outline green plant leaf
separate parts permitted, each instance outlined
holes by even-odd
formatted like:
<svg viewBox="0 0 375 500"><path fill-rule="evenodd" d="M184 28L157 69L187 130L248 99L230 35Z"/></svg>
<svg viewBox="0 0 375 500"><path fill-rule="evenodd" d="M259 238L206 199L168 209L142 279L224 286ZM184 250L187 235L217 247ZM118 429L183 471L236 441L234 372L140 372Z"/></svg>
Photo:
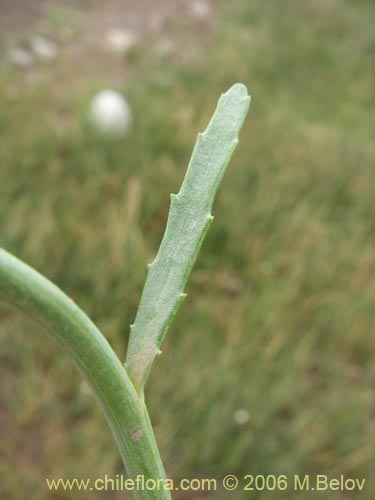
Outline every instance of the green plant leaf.
<svg viewBox="0 0 375 500"><path fill-rule="evenodd" d="M157 256L150 265L136 318L131 330L126 362L126 368L137 390L142 392L153 362L160 351L162 340L175 315L180 304L185 297L184 288L208 228L212 220L211 209L218 186L238 141L238 135L248 110L250 102L246 87L239 83L234 85L220 97L216 110L205 131L199 134L181 189L177 195L171 195L171 204L166 229Z"/></svg>

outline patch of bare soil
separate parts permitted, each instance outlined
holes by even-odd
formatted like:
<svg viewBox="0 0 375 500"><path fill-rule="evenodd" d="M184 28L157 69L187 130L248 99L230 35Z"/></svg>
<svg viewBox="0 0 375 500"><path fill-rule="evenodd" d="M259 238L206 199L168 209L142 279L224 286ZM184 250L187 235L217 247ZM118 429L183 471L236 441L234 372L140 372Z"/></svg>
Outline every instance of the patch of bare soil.
<svg viewBox="0 0 375 500"><path fill-rule="evenodd" d="M4 42L7 38L21 35L34 27L37 22L45 16L49 6L54 5L71 7L82 6L86 3L84 0L72 1L74 0L62 0L53 4L48 0L0 0L0 41Z"/></svg>
<svg viewBox="0 0 375 500"><path fill-rule="evenodd" d="M116 44L124 43L124 39L136 40L136 46L151 45L153 50L164 55L173 54L175 49L174 36L176 27L184 41L184 49L191 42L198 47L206 38L209 33L215 4L214 0L109 0L105 2L98 0L62 0L53 2L49 0L0 0L0 60L4 54L6 59L22 59L18 64L32 69L38 60L30 46L30 36L41 35L52 41L56 47L56 62L65 68L68 73L79 76L76 70L78 66L82 75L92 74L97 76L103 74L111 78L124 77L126 72L126 56L116 49ZM22 53L14 55L14 49L21 49ZM181 61L183 54L177 54ZM13 56L9 56L13 47Z"/></svg>
<svg viewBox="0 0 375 500"><path fill-rule="evenodd" d="M97 28L98 32L114 25L125 25L129 28L139 30L144 34L162 29L167 19L183 17L190 14L198 20L204 20L208 6L210 9L214 2L207 0L110 0L104 2L97 0L59 0L55 1L47 0L0 0L0 42L10 37L19 36L32 29L54 9L65 8L77 13L83 13L86 20L85 24L91 24Z"/></svg>

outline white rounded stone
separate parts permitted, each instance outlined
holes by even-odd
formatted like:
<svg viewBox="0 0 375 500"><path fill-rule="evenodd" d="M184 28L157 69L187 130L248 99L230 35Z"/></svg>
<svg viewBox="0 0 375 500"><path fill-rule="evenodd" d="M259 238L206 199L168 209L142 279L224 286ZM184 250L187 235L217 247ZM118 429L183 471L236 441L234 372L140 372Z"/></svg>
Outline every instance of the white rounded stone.
<svg viewBox="0 0 375 500"><path fill-rule="evenodd" d="M96 131L104 135L116 137L124 136L130 131L132 121L130 108L124 97L118 92L111 90L102 90L93 97L91 104L89 114L90 120Z"/></svg>

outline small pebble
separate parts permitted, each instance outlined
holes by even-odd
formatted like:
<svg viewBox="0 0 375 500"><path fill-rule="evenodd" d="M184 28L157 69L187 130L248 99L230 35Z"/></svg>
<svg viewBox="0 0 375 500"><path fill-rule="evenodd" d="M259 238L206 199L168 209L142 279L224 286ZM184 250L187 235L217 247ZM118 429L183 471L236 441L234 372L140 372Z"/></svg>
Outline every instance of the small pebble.
<svg viewBox="0 0 375 500"><path fill-rule="evenodd" d="M29 67L31 66L33 62L33 58L31 54L25 49L18 47L13 47L9 49L7 53L7 57L8 61L16 66L24 68Z"/></svg>
<svg viewBox="0 0 375 500"><path fill-rule="evenodd" d="M248 411L245 409L242 408L235 411L233 417L235 422L238 426L242 426L246 424L249 420L250 416Z"/></svg>
<svg viewBox="0 0 375 500"><path fill-rule="evenodd" d="M118 29L112 29L106 33L106 43L109 50L115 53L120 54L126 54L135 47L137 46L139 40L137 35L133 32L128 30Z"/></svg>
<svg viewBox="0 0 375 500"><path fill-rule="evenodd" d="M204 22L208 20L211 12L210 5L208 1L206 0L194 0L190 2L189 7L190 14L198 21L200 22Z"/></svg>
<svg viewBox="0 0 375 500"><path fill-rule="evenodd" d="M34 36L30 41L30 46L32 50L37 58L44 62L50 62L54 60L57 56L57 47L55 43L43 37L39 36Z"/></svg>

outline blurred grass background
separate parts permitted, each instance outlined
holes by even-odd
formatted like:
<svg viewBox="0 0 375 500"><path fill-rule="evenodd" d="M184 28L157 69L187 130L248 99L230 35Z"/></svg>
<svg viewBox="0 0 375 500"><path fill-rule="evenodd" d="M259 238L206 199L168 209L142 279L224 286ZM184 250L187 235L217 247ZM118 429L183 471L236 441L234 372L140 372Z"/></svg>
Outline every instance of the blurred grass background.
<svg viewBox="0 0 375 500"><path fill-rule="evenodd" d="M235 81L243 81L253 94L252 106L237 150L214 205L215 218L187 287L188 296L167 337L162 354L149 381L146 397L169 477L221 477L227 474L323 474L367 478L366 493L267 492L219 493L213 498L302 499L374 498L375 490L370 478L374 418L371 386L373 379L373 243L369 225L374 206L373 77L373 3L366 0L298 0L212 2L212 16L207 26L194 26L182 16L173 15L168 27L173 53L156 52L152 42L141 43L126 66L126 73L107 72L99 57L88 69L65 60L33 70L27 75L3 63L0 69L0 245L40 270L69 294L95 321L124 360L130 323L134 320L147 266L159 246L169 207L169 193L178 191L197 133L205 127L220 94ZM47 492L45 477L97 477L122 473L122 465L105 421L69 359L34 325L17 312L0 307L0 498L33 500L123 498L123 493ZM132 134L123 141L100 141L86 125L86 112L93 93L113 84L126 95L135 116ZM239 426L235 417L239 409L248 412L248 421ZM61 24L72 22L78 31L82 18L65 16Z"/></svg>

